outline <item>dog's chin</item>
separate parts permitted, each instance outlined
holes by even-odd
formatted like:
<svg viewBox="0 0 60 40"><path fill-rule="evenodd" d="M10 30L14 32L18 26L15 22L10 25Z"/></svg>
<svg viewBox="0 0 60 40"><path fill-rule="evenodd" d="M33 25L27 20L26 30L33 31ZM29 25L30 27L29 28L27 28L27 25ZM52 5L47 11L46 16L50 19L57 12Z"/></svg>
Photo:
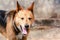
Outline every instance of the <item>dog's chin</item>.
<svg viewBox="0 0 60 40"><path fill-rule="evenodd" d="M24 37L28 35L26 34L21 35L24 36Z"/></svg>

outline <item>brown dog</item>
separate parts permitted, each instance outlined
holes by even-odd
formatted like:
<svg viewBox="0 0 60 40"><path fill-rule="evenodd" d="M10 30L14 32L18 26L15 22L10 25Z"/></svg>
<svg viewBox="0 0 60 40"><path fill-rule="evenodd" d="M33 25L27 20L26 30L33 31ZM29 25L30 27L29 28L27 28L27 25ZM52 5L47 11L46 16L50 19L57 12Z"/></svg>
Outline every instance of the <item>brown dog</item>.
<svg viewBox="0 0 60 40"><path fill-rule="evenodd" d="M8 40L20 40L21 39L21 40L27 40L27 35L28 35L30 29L29 29L34 21L33 6L34 6L34 3L32 3L32 5L28 8L27 9L23 9L23 7L20 6L17 1L17 7L16 10L12 10L12 11L8 12L7 16L6 16L6 29L1 26L0 26L1 27L1 30L0 29L1 33L3 33L7 37ZM3 30L4 28L5 30ZM2 30L3 30L3 31Z"/></svg>

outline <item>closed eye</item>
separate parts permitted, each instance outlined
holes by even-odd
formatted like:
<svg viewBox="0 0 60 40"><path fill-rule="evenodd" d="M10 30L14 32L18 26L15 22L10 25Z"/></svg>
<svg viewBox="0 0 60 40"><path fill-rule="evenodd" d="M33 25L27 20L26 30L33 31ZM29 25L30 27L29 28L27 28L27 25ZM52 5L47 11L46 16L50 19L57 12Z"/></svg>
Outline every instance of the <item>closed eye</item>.
<svg viewBox="0 0 60 40"><path fill-rule="evenodd" d="M24 18L20 18L23 20L24 20Z"/></svg>
<svg viewBox="0 0 60 40"><path fill-rule="evenodd" d="M30 20L33 18L28 18Z"/></svg>

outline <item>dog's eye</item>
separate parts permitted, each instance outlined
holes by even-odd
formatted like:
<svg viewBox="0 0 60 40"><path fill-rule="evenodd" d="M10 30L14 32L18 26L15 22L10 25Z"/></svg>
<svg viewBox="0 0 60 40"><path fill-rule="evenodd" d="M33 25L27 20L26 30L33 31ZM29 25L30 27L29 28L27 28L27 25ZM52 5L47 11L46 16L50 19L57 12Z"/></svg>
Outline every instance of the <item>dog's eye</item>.
<svg viewBox="0 0 60 40"><path fill-rule="evenodd" d="M28 18L30 20L33 18Z"/></svg>
<svg viewBox="0 0 60 40"><path fill-rule="evenodd" d="M24 20L24 18L20 18L23 20Z"/></svg>

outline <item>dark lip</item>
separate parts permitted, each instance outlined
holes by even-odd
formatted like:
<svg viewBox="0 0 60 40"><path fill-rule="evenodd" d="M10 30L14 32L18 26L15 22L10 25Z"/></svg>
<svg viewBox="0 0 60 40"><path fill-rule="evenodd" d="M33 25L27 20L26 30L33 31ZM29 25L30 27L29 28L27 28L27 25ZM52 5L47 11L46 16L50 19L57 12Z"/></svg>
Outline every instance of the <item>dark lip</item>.
<svg viewBox="0 0 60 40"><path fill-rule="evenodd" d="M22 26L20 25L21 30L22 30Z"/></svg>
<svg viewBox="0 0 60 40"><path fill-rule="evenodd" d="M27 36L27 34L23 34L23 36Z"/></svg>

